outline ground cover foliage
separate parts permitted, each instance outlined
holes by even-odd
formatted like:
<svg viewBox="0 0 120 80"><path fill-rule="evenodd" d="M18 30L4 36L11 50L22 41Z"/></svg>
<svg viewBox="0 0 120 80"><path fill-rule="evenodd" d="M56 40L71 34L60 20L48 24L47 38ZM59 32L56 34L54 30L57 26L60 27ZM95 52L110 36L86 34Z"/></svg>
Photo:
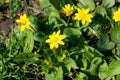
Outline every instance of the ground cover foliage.
<svg viewBox="0 0 120 80"><path fill-rule="evenodd" d="M7 4L9 9L11 10L9 15L6 17L11 18L15 21L14 22L8 35L2 35L0 38L0 80L120 80L120 16L120 10L119 6L120 4L120 0L28 0L30 1L24 0L1 0L0 7L1 7ZM38 1L35 4L34 1ZM2 19L2 16L0 16L0 19Z"/></svg>

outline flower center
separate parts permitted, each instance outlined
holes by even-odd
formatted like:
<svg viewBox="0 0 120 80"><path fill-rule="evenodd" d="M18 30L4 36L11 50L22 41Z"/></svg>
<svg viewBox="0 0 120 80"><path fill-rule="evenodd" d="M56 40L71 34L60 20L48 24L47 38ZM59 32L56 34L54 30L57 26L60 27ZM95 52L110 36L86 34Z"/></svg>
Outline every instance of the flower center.
<svg viewBox="0 0 120 80"><path fill-rule="evenodd" d="M81 17L83 20L86 16L86 13L84 12L82 14L81 12Z"/></svg>
<svg viewBox="0 0 120 80"><path fill-rule="evenodd" d="M54 43L58 42L58 40L59 40L57 36L54 36L52 39L53 44Z"/></svg>
<svg viewBox="0 0 120 80"><path fill-rule="evenodd" d="M27 22L25 18L22 22L22 23L24 26Z"/></svg>

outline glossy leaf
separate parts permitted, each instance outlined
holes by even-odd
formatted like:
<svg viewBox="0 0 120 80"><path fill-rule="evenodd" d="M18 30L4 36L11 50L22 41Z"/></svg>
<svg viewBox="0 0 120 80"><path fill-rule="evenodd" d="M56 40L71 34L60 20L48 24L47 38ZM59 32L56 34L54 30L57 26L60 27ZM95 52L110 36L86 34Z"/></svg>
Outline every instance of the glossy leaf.
<svg viewBox="0 0 120 80"><path fill-rule="evenodd" d="M120 61L118 60L114 61L112 61L109 65L109 70L108 68L107 74L110 78L111 77L115 75L120 74Z"/></svg>
<svg viewBox="0 0 120 80"><path fill-rule="evenodd" d="M112 40L112 41L119 42L120 40L120 27L114 27L116 28L112 28L110 32L110 36Z"/></svg>
<svg viewBox="0 0 120 80"><path fill-rule="evenodd" d="M101 65L102 60L103 59L99 57L95 57L92 61L89 69L91 74L93 75L97 75L97 71L99 67L100 63Z"/></svg>
<svg viewBox="0 0 120 80"><path fill-rule="evenodd" d="M45 34L41 32L38 32L34 34L34 40L38 41L43 42L45 38Z"/></svg>
<svg viewBox="0 0 120 80"><path fill-rule="evenodd" d="M78 67L82 68L80 69L82 70L86 70L86 69L88 65L87 60L85 59L78 59L77 62Z"/></svg>
<svg viewBox="0 0 120 80"><path fill-rule="evenodd" d="M72 4L72 0L50 0L51 4L57 9L60 10L62 6L66 5L67 4Z"/></svg>
<svg viewBox="0 0 120 80"><path fill-rule="evenodd" d="M103 0L102 2L105 7L108 8L113 7L115 4L115 0Z"/></svg>
<svg viewBox="0 0 120 80"><path fill-rule="evenodd" d="M81 72L80 71L77 75L76 73L76 78L73 80L88 80L88 79L87 75Z"/></svg>
<svg viewBox="0 0 120 80"><path fill-rule="evenodd" d="M101 80L103 80L107 78L107 74L106 73L108 69L108 65L105 60L100 66L99 68L99 72L98 75Z"/></svg>
<svg viewBox="0 0 120 80"><path fill-rule="evenodd" d="M110 50L114 48L115 47L115 43L111 41L109 41L109 37L108 34L106 34L102 36L98 41L97 45L99 50L104 51Z"/></svg>
<svg viewBox="0 0 120 80"><path fill-rule="evenodd" d="M56 71L52 71L51 74L46 74L46 80L63 80L63 74L62 67L58 67L60 68L56 69Z"/></svg>
<svg viewBox="0 0 120 80"><path fill-rule="evenodd" d="M81 8L90 8L90 10L94 10L95 8L95 2L92 0L78 0L78 4L77 5Z"/></svg>
<svg viewBox="0 0 120 80"><path fill-rule="evenodd" d="M49 16L50 14L54 12L54 14L57 14L57 11L50 2L49 0L41 0L40 3L41 10L43 11L45 15Z"/></svg>
<svg viewBox="0 0 120 80"><path fill-rule="evenodd" d="M74 45L78 45L81 49L83 47L85 39L82 35L81 31L77 29L73 28L65 28L63 34L64 34L68 37L65 38L73 44Z"/></svg>
<svg viewBox="0 0 120 80"><path fill-rule="evenodd" d="M25 43L23 48L23 52L27 52L25 53L30 52L32 52L34 46L34 42L33 35L30 31L30 33L28 33L27 37L25 39Z"/></svg>
<svg viewBox="0 0 120 80"><path fill-rule="evenodd" d="M65 58L67 59L63 60L63 62L65 66L68 70L69 71L72 69L70 68L77 69L78 68L76 62L71 58Z"/></svg>
<svg viewBox="0 0 120 80"><path fill-rule="evenodd" d="M85 51L83 55L85 58L86 56L86 58L90 63L94 57L100 57L98 56L102 57L104 55L102 54L97 50L94 48L90 46L85 46Z"/></svg>
<svg viewBox="0 0 120 80"><path fill-rule="evenodd" d="M20 53L14 57L13 61L16 62L20 62L31 63L36 61L40 59L38 57L40 56L38 54L28 53Z"/></svg>
<svg viewBox="0 0 120 80"><path fill-rule="evenodd" d="M120 0L114 0L119 3L120 3Z"/></svg>
<svg viewBox="0 0 120 80"><path fill-rule="evenodd" d="M104 17L107 13L104 7L100 6L97 6L95 10L96 14L100 14L101 15Z"/></svg>

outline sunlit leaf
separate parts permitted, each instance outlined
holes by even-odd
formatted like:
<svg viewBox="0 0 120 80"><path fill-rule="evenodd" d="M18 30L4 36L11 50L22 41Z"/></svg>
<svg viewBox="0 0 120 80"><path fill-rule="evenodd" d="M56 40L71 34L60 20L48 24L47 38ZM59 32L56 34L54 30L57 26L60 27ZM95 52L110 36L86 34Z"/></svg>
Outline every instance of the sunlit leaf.
<svg viewBox="0 0 120 80"><path fill-rule="evenodd" d="M101 80L105 79L107 76L106 72L108 69L108 65L105 60L104 63L101 64L99 68L98 76L99 76Z"/></svg>
<svg viewBox="0 0 120 80"><path fill-rule="evenodd" d="M63 33L68 37L65 38L73 44L73 45L77 45L82 48L84 44L85 39L82 35L81 31L77 29L73 28L65 28Z"/></svg>
<svg viewBox="0 0 120 80"><path fill-rule="evenodd" d="M92 0L78 0L78 4L77 5L81 8L90 8L92 10L96 9L95 8L95 2Z"/></svg>
<svg viewBox="0 0 120 80"><path fill-rule="evenodd" d="M62 67L59 67L56 71L52 71L51 74L46 74L46 80L63 80L63 74Z"/></svg>
<svg viewBox="0 0 120 80"><path fill-rule="evenodd" d="M16 62L20 62L31 63L36 61L40 59L38 57L40 56L38 54L28 53L20 53L14 57L13 61Z"/></svg>
<svg viewBox="0 0 120 80"><path fill-rule="evenodd" d="M89 69L91 74L93 75L97 75L97 71L99 67L100 63L101 65L102 60L103 59L99 57L95 57L92 61Z"/></svg>
<svg viewBox="0 0 120 80"><path fill-rule="evenodd" d="M95 10L96 13L102 15L104 17L107 13L104 7L100 6L97 6Z"/></svg>
<svg viewBox="0 0 120 80"><path fill-rule="evenodd" d="M120 0L114 0L119 3L120 3Z"/></svg>
<svg viewBox="0 0 120 80"><path fill-rule="evenodd" d="M66 58L63 63L64 63L64 64L68 70L69 71L72 69L70 68L77 69L78 68L76 62L71 58Z"/></svg>
<svg viewBox="0 0 120 80"><path fill-rule="evenodd" d="M77 63L78 67L82 69L82 70L86 70L86 69L88 65L87 60L85 59L78 59L76 63Z"/></svg>
<svg viewBox="0 0 120 80"><path fill-rule="evenodd" d="M112 40L112 41L119 42L120 40L120 27L114 27L116 28L112 28L110 32L110 36Z"/></svg>
<svg viewBox="0 0 120 80"><path fill-rule="evenodd" d="M43 42L45 38L45 34L41 32L38 32L34 34L34 40L38 41Z"/></svg>
<svg viewBox="0 0 120 80"><path fill-rule="evenodd" d="M115 0L103 0L102 2L105 7L108 8L113 7L115 4Z"/></svg>
<svg viewBox="0 0 120 80"><path fill-rule="evenodd" d="M87 75L81 72L80 71L77 75L76 73L76 76L74 80L88 80L88 79Z"/></svg>
<svg viewBox="0 0 120 80"><path fill-rule="evenodd" d="M115 43L111 41L109 41L109 37L108 34L104 34L98 41L97 45L99 50L105 51L113 49L115 47Z"/></svg>
<svg viewBox="0 0 120 80"><path fill-rule="evenodd" d="M86 58L90 63L94 57L102 57L103 55L103 54L99 52L99 51L94 48L90 46L85 46L85 51L83 55L85 58L86 56Z"/></svg>
<svg viewBox="0 0 120 80"><path fill-rule="evenodd" d="M25 39L25 41L23 42L25 42L23 50L23 52L32 52L34 45L34 41L33 34L31 33L29 33Z"/></svg>
<svg viewBox="0 0 120 80"><path fill-rule="evenodd" d="M112 61L109 65L109 70L108 68L107 74L110 78L111 77L115 75L120 74L120 61L118 60L114 61Z"/></svg>

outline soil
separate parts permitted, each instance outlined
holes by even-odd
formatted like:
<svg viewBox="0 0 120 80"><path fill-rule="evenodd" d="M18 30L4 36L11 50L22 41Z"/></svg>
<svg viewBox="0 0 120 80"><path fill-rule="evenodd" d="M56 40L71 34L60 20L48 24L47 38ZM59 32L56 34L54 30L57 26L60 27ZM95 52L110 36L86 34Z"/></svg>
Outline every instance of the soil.
<svg viewBox="0 0 120 80"><path fill-rule="evenodd" d="M4 34L8 34L10 32L10 28L13 23L12 19L6 19L1 21L0 22L0 35Z"/></svg>
<svg viewBox="0 0 120 80"><path fill-rule="evenodd" d="M19 18L20 14L25 13L23 12L27 11L27 14L32 15L38 15L39 13L40 12L36 12L28 8L27 9L28 10L25 10L26 8L23 7L29 7L27 6L32 7L38 9L40 9L40 6L38 1L40 0L35 0L32 2L26 2L26 5L25 6L18 9L15 14L15 17L11 18L7 16L11 14L10 13L13 11L9 8L9 4L5 4L1 6L0 7L0 35L6 34L10 34L9 33L12 25L13 26L16 24L15 21L16 18ZM25 3L24 1L23 3Z"/></svg>
<svg viewBox="0 0 120 80"><path fill-rule="evenodd" d="M8 4L4 4L6 5L2 5L0 8L0 35L5 34L7 34L10 30L10 25L13 24L11 19L9 18L7 18L8 13L7 8L8 10Z"/></svg>

